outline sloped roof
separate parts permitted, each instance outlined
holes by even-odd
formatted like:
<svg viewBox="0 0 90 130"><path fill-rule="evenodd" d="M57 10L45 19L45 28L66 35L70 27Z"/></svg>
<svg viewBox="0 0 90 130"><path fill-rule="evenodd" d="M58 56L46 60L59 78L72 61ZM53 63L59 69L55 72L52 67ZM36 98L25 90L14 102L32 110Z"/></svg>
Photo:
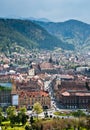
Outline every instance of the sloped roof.
<svg viewBox="0 0 90 130"><path fill-rule="evenodd" d="M70 93L66 91L61 94L64 96L70 96Z"/></svg>
<svg viewBox="0 0 90 130"><path fill-rule="evenodd" d="M44 62L40 64L41 69L53 69L54 67L51 63L47 62Z"/></svg>

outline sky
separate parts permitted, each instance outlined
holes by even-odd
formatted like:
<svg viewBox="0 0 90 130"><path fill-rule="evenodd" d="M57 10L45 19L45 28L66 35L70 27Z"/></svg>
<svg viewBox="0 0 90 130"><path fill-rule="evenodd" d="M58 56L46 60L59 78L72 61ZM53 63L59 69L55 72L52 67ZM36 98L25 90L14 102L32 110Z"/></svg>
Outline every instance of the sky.
<svg viewBox="0 0 90 130"><path fill-rule="evenodd" d="M0 0L0 17L17 17L30 18L28 17L41 18L46 18L50 20L51 21L58 22L62 22L70 19L74 19L82 21L90 24L90 0Z"/></svg>

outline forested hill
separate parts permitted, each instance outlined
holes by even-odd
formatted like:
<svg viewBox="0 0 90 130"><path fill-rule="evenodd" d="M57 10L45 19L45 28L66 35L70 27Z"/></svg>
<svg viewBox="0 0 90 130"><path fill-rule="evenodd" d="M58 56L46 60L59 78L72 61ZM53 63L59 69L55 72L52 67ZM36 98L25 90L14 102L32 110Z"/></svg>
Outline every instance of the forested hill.
<svg viewBox="0 0 90 130"><path fill-rule="evenodd" d="M54 49L56 47L60 47L64 49L69 49L73 50L74 48L74 46L70 44L66 44L68 43L62 41L58 38L55 36L51 34L42 27L36 23L32 22L34 21L27 20L11 19L2 19L1 17L0 22L0 51L3 51L10 50L13 45L16 44L23 47L30 49L35 48L52 49Z"/></svg>
<svg viewBox="0 0 90 130"><path fill-rule="evenodd" d="M62 41L67 43L72 44L74 45L76 50L79 49L81 49L86 50L84 49L90 50L90 24L87 24L83 22L76 20L70 19L72 20L70 20L63 22L56 22L58 23L50 22L39 22L41 21L37 22L39 21L35 22L37 23L41 26L43 27L51 34L62 40Z"/></svg>

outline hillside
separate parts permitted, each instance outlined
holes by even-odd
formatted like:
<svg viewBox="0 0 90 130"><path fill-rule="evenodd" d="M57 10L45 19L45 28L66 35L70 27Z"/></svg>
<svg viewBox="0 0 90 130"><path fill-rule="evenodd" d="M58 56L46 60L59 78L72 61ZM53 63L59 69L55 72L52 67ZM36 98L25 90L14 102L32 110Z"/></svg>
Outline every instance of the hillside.
<svg viewBox="0 0 90 130"><path fill-rule="evenodd" d="M74 46L70 44L66 44L68 43L62 41L55 36L46 31L44 28L37 24L29 20L10 19L0 19L0 51L12 50L11 49L11 47L15 44L16 44L23 47L30 49L34 48L47 49L54 49L56 47L60 47L64 49L69 49L73 50L74 48Z"/></svg>
<svg viewBox="0 0 90 130"><path fill-rule="evenodd" d="M47 22L37 22L37 23L46 29L50 34L54 35L58 38L62 40L64 42L68 42L66 43L72 44L74 45L76 50L82 48L82 49L86 49L89 50L90 48L90 25L76 20L68 20L68 21L56 23L51 22L45 23Z"/></svg>

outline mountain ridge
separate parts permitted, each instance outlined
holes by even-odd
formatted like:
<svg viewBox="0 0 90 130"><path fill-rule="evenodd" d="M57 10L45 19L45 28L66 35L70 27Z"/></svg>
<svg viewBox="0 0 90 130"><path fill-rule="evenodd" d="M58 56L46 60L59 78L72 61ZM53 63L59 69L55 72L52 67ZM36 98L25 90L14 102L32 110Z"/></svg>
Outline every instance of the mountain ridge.
<svg viewBox="0 0 90 130"><path fill-rule="evenodd" d="M48 32L41 26L32 21L27 20L13 19L0 19L0 46L2 51L2 47L3 45L3 49L4 49L12 45L12 43L16 43L20 45L20 46L24 46L24 47L32 49L32 48L37 47L43 49L54 49L55 47L59 47L65 49L72 49L70 50L74 49L74 46L61 41L61 40L56 37Z"/></svg>
<svg viewBox="0 0 90 130"><path fill-rule="evenodd" d="M46 22L34 20L20 19L14 19L0 18L0 50L7 50L11 45L15 43L16 44L24 47L28 49L38 48L41 49L46 49L51 50L57 47L68 50L74 50L74 46L75 48L75 50L81 50L79 49L86 50L90 50L90 24L84 23L84 22L72 19L62 22Z"/></svg>
<svg viewBox="0 0 90 130"><path fill-rule="evenodd" d="M90 24L85 23L77 20L71 19L72 20L68 20L64 22L54 22L56 23L52 22L47 23L43 22L37 22L37 23L46 29L50 34L54 35L58 38L65 42L70 43L68 44L73 44L75 47L75 49L80 49L82 45L83 46L84 46L85 49L85 45L89 45L89 49L90 47Z"/></svg>

